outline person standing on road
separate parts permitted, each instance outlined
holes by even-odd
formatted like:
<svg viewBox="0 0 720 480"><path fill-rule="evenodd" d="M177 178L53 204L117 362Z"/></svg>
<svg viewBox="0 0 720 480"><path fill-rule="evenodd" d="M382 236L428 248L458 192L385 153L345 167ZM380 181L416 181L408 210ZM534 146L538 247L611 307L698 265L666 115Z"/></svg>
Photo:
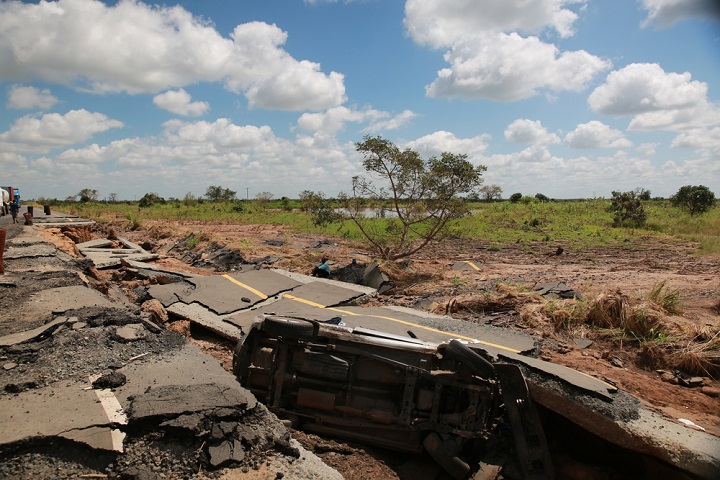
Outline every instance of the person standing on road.
<svg viewBox="0 0 720 480"><path fill-rule="evenodd" d="M10 203L10 210L13 221L13 223L17 223L17 215L19 211L20 207L16 200Z"/></svg>
<svg viewBox="0 0 720 480"><path fill-rule="evenodd" d="M312 272L312 276L316 277L325 278L329 278L331 273L330 265L326 262L329 260L325 257L323 257L320 264L315 267Z"/></svg>

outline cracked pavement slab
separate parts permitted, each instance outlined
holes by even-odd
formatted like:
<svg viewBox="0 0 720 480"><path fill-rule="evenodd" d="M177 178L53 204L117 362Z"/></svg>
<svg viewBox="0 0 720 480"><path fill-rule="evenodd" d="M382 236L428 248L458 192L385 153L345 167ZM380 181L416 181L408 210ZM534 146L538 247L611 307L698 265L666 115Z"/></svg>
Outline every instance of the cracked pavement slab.
<svg viewBox="0 0 720 480"><path fill-rule="evenodd" d="M0 396L0 424L4 426L0 431L0 445L8 444L38 438L70 435L78 438L80 432L90 429L106 428L107 438L85 438L86 442L94 440L98 443L88 443L92 448L104 448L111 447L110 436L110 422L94 391L86 388L87 384L73 383L66 385L59 385L37 390L30 390L11 396Z"/></svg>
<svg viewBox="0 0 720 480"><path fill-rule="evenodd" d="M196 286L191 294L181 299L186 303L200 303L219 315L227 314L247 308L276 295L299 287L301 283L271 270L264 269L245 272L207 277L197 277L188 281Z"/></svg>

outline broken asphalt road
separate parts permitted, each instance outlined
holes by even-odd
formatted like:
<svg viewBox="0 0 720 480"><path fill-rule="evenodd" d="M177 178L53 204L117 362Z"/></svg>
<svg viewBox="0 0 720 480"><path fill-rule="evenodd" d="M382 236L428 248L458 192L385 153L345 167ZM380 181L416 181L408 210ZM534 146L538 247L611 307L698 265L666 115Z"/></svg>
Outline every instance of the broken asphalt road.
<svg viewBox="0 0 720 480"><path fill-rule="evenodd" d="M85 286L83 273L88 265L58 251L37 236L35 226L7 225L0 219L8 232L7 246L14 254L6 258L0 302L0 478L66 478L90 475L127 478L193 478L198 472L231 466L240 469L265 471L267 477L340 478L339 474L300 447L283 425L218 363L180 335L153 324L148 315L109 298Z"/></svg>

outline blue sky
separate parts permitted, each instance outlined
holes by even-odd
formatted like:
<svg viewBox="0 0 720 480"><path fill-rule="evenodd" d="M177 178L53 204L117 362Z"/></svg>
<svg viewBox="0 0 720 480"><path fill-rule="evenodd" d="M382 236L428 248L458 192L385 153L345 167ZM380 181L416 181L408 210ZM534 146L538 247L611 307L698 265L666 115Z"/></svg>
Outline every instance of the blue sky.
<svg viewBox="0 0 720 480"><path fill-rule="evenodd" d="M134 199L151 192L167 197L201 196L211 184L235 190L240 198L266 192L295 199L302 190L320 191L331 197L350 188L351 177L364 172L354 145L366 135L380 135L427 158L445 151L466 154L472 163L486 165L485 184L501 186L504 195L541 193L554 198L609 197L613 190L649 189L655 196L669 196L685 185L705 185L720 196L720 3L715 0L196 0L158 3L135 1L60 0L36 2L0 1L0 185L19 185L25 198L65 198L85 188L98 189L101 198Z"/></svg>

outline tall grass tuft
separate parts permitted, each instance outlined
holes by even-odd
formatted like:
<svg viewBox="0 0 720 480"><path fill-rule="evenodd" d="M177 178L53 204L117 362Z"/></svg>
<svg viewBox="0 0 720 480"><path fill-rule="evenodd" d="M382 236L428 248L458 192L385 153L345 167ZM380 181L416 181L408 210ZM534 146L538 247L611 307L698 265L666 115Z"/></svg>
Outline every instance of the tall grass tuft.
<svg viewBox="0 0 720 480"><path fill-rule="evenodd" d="M696 338L688 342L673 355L670 360L672 366L676 368L692 375L707 375L716 378L720 371L720 329L708 340L700 340Z"/></svg>
<svg viewBox="0 0 720 480"><path fill-rule="evenodd" d="M129 230L134 231L139 230L142 226L142 222L139 216L132 213L127 213L125 217L130 223L129 224Z"/></svg>
<svg viewBox="0 0 720 480"><path fill-rule="evenodd" d="M681 313L680 296L680 292L677 290L670 290L666 285L666 281L656 283L647 296L647 299L663 308L669 313L676 314Z"/></svg>

